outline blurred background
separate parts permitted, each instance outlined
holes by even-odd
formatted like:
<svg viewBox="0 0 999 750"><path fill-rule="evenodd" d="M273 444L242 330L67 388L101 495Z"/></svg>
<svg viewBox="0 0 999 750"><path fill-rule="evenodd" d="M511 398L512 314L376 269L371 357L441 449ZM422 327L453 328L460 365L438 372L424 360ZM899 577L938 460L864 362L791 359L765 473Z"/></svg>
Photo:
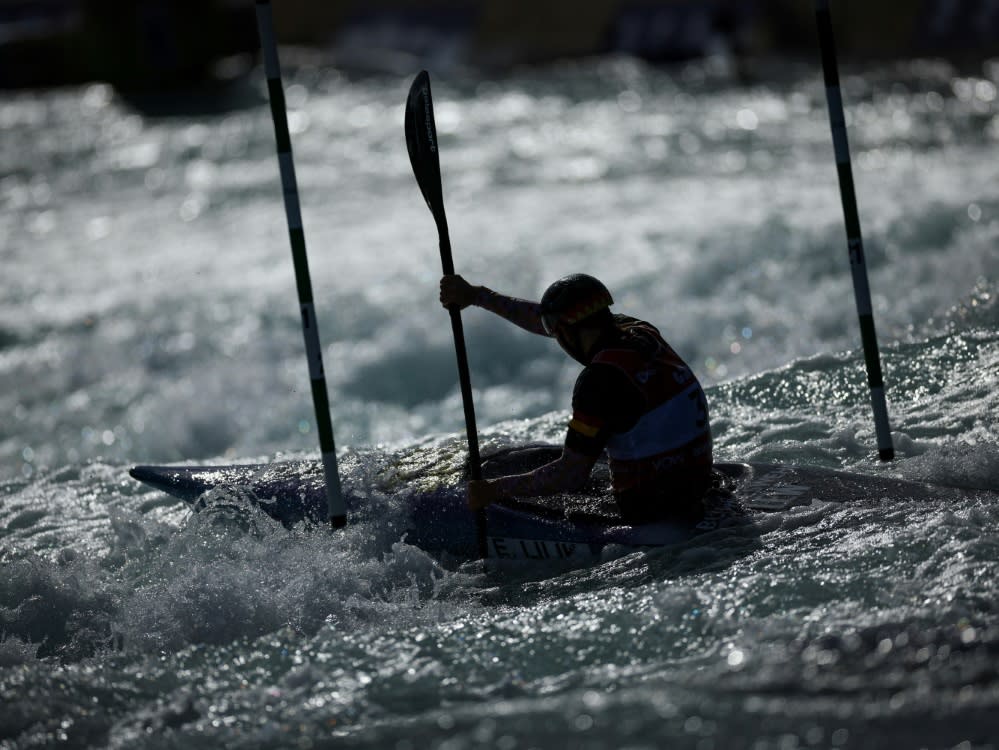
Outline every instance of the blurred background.
<svg viewBox="0 0 999 750"><path fill-rule="evenodd" d="M280 42L324 52L337 67L364 70L411 71L414 58L439 70L447 65L492 68L619 52L658 63L722 54L739 61L742 75L751 75L750 61L761 57L815 55L813 3L808 0L455 0L440 2L427 0L282 0L273 4ZM37 87L102 80L125 92L230 80L250 68L258 46L253 3L248 0L0 0L0 87ZM879 60L919 57L945 57L957 64L988 58L999 53L999 0L885 0L875 3L841 0L832 3L839 51L847 59Z"/></svg>

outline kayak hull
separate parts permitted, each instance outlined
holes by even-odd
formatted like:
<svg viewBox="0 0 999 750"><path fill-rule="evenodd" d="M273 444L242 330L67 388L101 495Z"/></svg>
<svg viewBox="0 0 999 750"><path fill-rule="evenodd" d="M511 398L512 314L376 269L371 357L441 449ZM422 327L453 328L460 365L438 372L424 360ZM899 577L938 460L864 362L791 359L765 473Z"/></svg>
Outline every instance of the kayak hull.
<svg viewBox="0 0 999 750"><path fill-rule="evenodd" d="M717 486L704 497L704 518L672 520L636 526L624 524L606 490L606 464L598 463L595 481L578 494L495 503L486 510L488 556L500 559L584 560L593 558L609 545L632 547L664 546L680 543L722 526L751 523L760 512L779 512L814 502L844 502L871 496L907 498L932 494L933 486L822 468L753 463L716 463ZM291 525L302 521L323 522L326 518L326 496L321 465L316 460L228 466L135 466L130 473L133 478L187 502L197 509L207 504L215 490L235 491L282 524ZM477 558L479 547L473 515L466 506L462 485L407 496L408 517L405 541L433 553L446 553L463 558ZM483 460L483 475L488 477L530 470L558 457L560 446L538 445L499 452ZM348 515L359 510L361 499L346 495Z"/></svg>

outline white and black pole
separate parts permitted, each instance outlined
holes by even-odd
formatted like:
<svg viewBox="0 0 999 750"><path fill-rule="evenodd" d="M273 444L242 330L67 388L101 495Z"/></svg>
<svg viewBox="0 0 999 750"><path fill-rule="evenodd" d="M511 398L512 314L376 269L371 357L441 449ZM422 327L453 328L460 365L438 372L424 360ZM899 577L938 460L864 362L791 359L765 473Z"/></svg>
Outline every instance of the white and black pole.
<svg viewBox="0 0 999 750"><path fill-rule="evenodd" d="M882 461L890 461L895 457L890 429L884 386L875 328L854 183L853 178L831 18L828 0L816 0L816 16L830 122L846 229L849 257L871 398L879 456Z"/></svg>
<svg viewBox="0 0 999 750"><path fill-rule="evenodd" d="M315 412L326 485L329 523L336 528L346 524L346 510L338 470L327 388L321 352L296 179L271 7L269 0L257 0L256 9L258 28L264 60L271 111L274 125L281 180L295 272Z"/></svg>

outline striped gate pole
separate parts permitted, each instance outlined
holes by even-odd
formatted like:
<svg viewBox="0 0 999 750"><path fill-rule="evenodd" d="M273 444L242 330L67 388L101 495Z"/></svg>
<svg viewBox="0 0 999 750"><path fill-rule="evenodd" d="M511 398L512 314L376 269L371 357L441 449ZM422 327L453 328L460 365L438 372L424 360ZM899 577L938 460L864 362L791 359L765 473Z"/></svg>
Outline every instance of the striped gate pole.
<svg viewBox="0 0 999 750"><path fill-rule="evenodd" d="M830 122L846 229L849 257L874 417L879 456L882 461L890 461L895 457L891 435L865 259L848 143L832 26L828 0L816 0L816 15Z"/></svg>
<svg viewBox="0 0 999 750"><path fill-rule="evenodd" d="M295 271L312 392L327 492L328 519L332 527L339 528L346 524L346 510L338 470L327 388L321 352L296 179L271 7L269 0L257 0L256 7L258 27L264 59L270 105L274 125L283 194Z"/></svg>

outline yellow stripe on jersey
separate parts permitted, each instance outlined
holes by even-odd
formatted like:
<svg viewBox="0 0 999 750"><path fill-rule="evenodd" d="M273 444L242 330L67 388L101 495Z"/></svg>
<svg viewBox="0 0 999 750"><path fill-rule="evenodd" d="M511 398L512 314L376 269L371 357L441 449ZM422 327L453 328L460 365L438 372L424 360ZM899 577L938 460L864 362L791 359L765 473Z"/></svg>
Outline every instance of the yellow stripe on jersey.
<svg viewBox="0 0 999 750"><path fill-rule="evenodd" d="M579 418L575 417L569 422L569 428L578 432L586 437L591 438L595 437L599 431L598 427L590 425L582 421Z"/></svg>

